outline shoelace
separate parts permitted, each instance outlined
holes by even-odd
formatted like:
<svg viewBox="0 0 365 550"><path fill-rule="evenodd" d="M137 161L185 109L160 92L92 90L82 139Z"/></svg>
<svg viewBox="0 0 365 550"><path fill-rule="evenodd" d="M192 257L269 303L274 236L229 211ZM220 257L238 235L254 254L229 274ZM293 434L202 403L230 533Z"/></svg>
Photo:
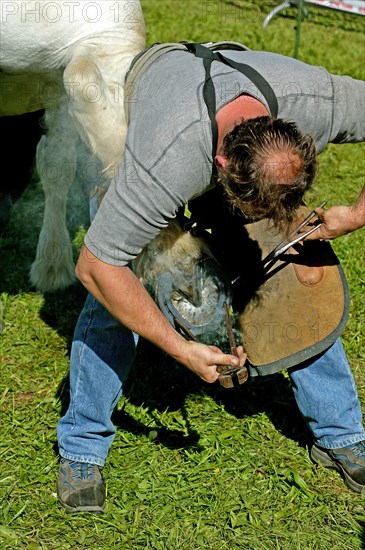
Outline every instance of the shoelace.
<svg viewBox="0 0 365 550"><path fill-rule="evenodd" d="M70 467L72 468L73 472L73 478L76 479L93 479L94 477L95 472L95 468L93 464L92 464L70 461Z"/></svg>
<svg viewBox="0 0 365 550"><path fill-rule="evenodd" d="M363 441L358 443L357 444L350 448L356 457L356 458L365 460L365 444Z"/></svg>

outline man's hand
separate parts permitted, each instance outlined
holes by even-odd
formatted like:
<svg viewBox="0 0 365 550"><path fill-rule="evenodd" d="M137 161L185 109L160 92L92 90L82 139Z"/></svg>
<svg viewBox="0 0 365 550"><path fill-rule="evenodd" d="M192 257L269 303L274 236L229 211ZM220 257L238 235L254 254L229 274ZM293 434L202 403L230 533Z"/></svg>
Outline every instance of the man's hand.
<svg viewBox="0 0 365 550"><path fill-rule="evenodd" d="M357 224L354 223L352 212L353 207L341 206L334 206L326 210L320 208L315 210L318 216L318 220L322 223L321 227L306 238L305 240L316 240L321 239L330 240L349 233L359 228ZM303 233L309 229L310 225L309 223L301 232Z"/></svg>
<svg viewBox="0 0 365 550"><path fill-rule="evenodd" d="M322 223L321 227L306 238L305 240L316 240L321 239L330 240L349 233L361 228L365 225L365 185L356 203L352 206L345 206L343 205L333 206L326 210L322 208L316 208L315 211L318 216L318 220ZM307 232L311 225L316 225L316 221L312 224L308 224L302 229L301 233Z"/></svg>
<svg viewBox="0 0 365 550"><path fill-rule="evenodd" d="M247 355L243 351L242 346L238 346L237 349L238 357L228 354L224 354L217 346L208 346L197 342L189 341L183 351L183 355L175 358L207 383L214 383L218 378L217 367L229 365L242 367L247 359Z"/></svg>

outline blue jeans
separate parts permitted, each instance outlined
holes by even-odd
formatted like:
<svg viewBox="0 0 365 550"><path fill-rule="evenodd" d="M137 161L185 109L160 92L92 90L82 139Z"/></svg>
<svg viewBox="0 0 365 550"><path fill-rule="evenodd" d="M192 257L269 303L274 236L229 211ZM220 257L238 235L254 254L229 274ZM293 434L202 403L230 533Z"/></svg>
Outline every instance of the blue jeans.
<svg viewBox="0 0 365 550"><path fill-rule="evenodd" d="M333 449L344 447L360 441L365 440L365 433L362 421L362 412L353 376L340 339L337 339L330 348L316 357L288 370L291 380L293 392L299 409L313 435L315 443L324 448Z"/></svg>
<svg viewBox="0 0 365 550"><path fill-rule="evenodd" d="M115 434L115 428L111 420L112 413L122 393L123 387L135 357L136 343L132 332L120 324L94 297L89 294L76 326L71 350L70 369L70 403L66 415L60 419L57 428L57 434L61 456L76 461L92 463L103 466Z"/></svg>
<svg viewBox="0 0 365 550"><path fill-rule="evenodd" d="M70 374L70 403L67 413L60 420L57 427L58 442L61 456L70 460L93 463L103 467L116 432L111 420L111 415L122 393L123 387L135 357L136 339L131 331L121 325L89 294L77 324L71 351ZM361 409L353 377L340 340L338 340L327 351L289 371L295 397L300 411L307 422L316 443L325 448L339 448L365 439Z"/></svg>

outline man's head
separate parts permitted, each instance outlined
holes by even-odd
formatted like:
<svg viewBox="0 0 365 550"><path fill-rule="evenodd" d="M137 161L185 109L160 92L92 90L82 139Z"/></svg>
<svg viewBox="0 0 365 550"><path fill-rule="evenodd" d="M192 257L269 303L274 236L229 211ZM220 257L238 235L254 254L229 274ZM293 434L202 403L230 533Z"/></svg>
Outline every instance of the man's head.
<svg viewBox="0 0 365 550"><path fill-rule="evenodd" d="M251 220L270 218L278 225L291 221L296 209L302 202L304 193L311 187L316 173L317 159L314 140L308 135L302 134L294 123L268 117L258 117L243 122L226 135L223 142L223 155L216 157L219 178L231 204Z"/></svg>

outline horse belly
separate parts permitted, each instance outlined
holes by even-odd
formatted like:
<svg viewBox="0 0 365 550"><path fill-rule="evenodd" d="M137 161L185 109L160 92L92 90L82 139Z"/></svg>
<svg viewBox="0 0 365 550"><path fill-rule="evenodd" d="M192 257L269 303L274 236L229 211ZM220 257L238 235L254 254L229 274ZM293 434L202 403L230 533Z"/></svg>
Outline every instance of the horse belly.
<svg viewBox="0 0 365 550"><path fill-rule="evenodd" d="M114 39L120 39L113 33L129 26L122 17L121 8L126 7L126 0L119 2L113 2L105 1L96 3L83 0L76 2L60 1L49 2L33 2L23 1L1 2L1 48L0 67L4 72L15 73L22 71L44 71L61 68L66 66L72 54L73 47L78 44L90 41L97 44L98 40L103 41L104 35L114 35Z"/></svg>

